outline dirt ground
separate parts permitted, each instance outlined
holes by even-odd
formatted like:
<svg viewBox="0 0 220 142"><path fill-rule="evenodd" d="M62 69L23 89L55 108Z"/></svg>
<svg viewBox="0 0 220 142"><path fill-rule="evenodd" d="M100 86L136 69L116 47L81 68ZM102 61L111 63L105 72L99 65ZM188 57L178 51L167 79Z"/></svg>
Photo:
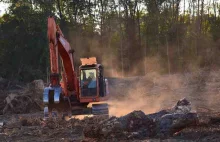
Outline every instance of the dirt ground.
<svg viewBox="0 0 220 142"><path fill-rule="evenodd" d="M199 122L196 126L190 126L177 132L171 136L167 137L152 137L141 139L137 138L119 137L111 137L111 139L96 137L97 138L87 137L84 133L88 126L92 125L96 125L98 126L102 118L83 116L85 119L80 119L74 118L68 121L58 120L60 119L54 120L43 121L43 111L36 111L25 114L16 114L12 113L8 114L0 115L0 122L4 122L3 126L0 125L0 141L54 141L83 141L87 142L100 141L140 141L153 142L162 141L166 142L187 141L220 141L220 106L219 108L220 100L220 71L207 71L202 70L193 73L166 75L160 75L156 73L151 73L145 76L140 77L120 78L109 78L110 92L110 99L107 101L110 106L110 117L112 116L121 117L135 110L141 110L146 114L150 114L165 109L167 109L175 105L178 100L185 98L191 102L193 112L198 114ZM2 95L0 96L1 101L0 105L1 109L5 107L3 101L7 95L7 90L1 90ZM13 88L9 91L13 92Z"/></svg>

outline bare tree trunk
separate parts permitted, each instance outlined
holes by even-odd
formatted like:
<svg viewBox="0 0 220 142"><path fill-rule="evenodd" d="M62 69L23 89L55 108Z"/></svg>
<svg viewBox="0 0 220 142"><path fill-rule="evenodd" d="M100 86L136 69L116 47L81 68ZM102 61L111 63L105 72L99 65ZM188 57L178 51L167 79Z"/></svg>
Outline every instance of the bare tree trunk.
<svg viewBox="0 0 220 142"><path fill-rule="evenodd" d="M176 12L175 17L175 25L177 25L177 30L176 28L177 36L177 41L178 53L178 57L180 57L180 51L179 38L179 19L178 21L179 13L179 8L180 0L177 0L176 3L176 8L175 12L176 10L175 14Z"/></svg>
<svg viewBox="0 0 220 142"><path fill-rule="evenodd" d="M195 7L194 2L192 2L193 14L193 22L195 18Z"/></svg>
<svg viewBox="0 0 220 142"><path fill-rule="evenodd" d="M147 63L146 65L147 61L146 63L147 59L147 36L146 39L144 51L144 66L145 70L144 71L146 76L147 72Z"/></svg>
<svg viewBox="0 0 220 142"><path fill-rule="evenodd" d="M178 57L180 57L180 46L179 39L180 41L179 36L179 28L177 26L177 41L178 53Z"/></svg>
<svg viewBox="0 0 220 142"><path fill-rule="evenodd" d="M184 0L184 14L183 15L185 16L185 0ZM184 21L183 23L185 23L185 20ZM184 18L185 19L185 18Z"/></svg>
<svg viewBox="0 0 220 142"><path fill-rule="evenodd" d="M137 20L138 26L137 24L138 28L138 35L139 43L141 46L141 36L140 23L140 13L137 5Z"/></svg>
<svg viewBox="0 0 220 142"><path fill-rule="evenodd" d="M197 17L197 34L201 34L199 33L200 29L200 0L198 0L198 4Z"/></svg>
<svg viewBox="0 0 220 142"><path fill-rule="evenodd" d="M63 20L63 14L62 13L60 0L57 0L57 6L59 11L59 15L61 19L62 22Z"/></svg>
<svg viewBox="0 0 220 142"><path fill-rule="evenodd" d="M202 31L203 27L203 20L204 6L204 0L202 0L201 10L201 14L200 25L200 33L202 33L203 29Z"/></svg>
<svg viewBox="0 0 220 142"><path fill-rule="evenodd" d="M122 23L121 18L121 10L120 6L121 8L120 4L120 0L118 1L119 9L119 13L118 18L119 16L119 21L120 25L119 23L120 27L120 51L121 55L120 53L121 59L121 63L122 77L124 77L124 63L123 59L124 61L123 54L123 45L122 41L123 33L121 23Z"/></svg>
<svg viewBox="0 0 220 142"><path fill-rule="evenodd" d="M174 0L172 0L172 18L174 21L175 9L175 4Z"/></svg>
<svg viewBox="0 0 220 142"><path fill-rule="evenodd" d="M73 19L71 15L70 8L71 7L67 6L68 18L70 19L70 23L73 23Z"/></svg>
<svg viewBox="0 0 220 142"><path fill-rule="evenodd" d="M145 37L146 35L145 40L145 48L143 49L145 49L144 53L144 57L145 61L144 59L145 74L146 76L147 70L147 66L146 62L147 58L147 54L148 42L148 33L147 35L148 31L148 27L147 24L148 26L147 20L147 16L145 16L146 32Z"/></svg>
<svg viewBox="0 0 220 142"><path fill-rule="evenodd" d="M215 17L214 15L216 21L216 19L218 18L216 18L217 16L216 12L217 14L216 6L216 2L213 0L213 7L214 13Z"/></svg>
<svg viewBox="0 0 220 142"><path fill-rule="evenodd" d="M170 61L169 52L169 48L167 36L166 34L166 38L167 50L167 58L168 70L169 76L170 74Z"/></svg>
<svg viewBox="0 0 220 142"><path fill-rule="evenodd" d="M103 46L103 18L104 12L103 14L104 9L103 0L100 0L101 8L101 23L100 27L101 33L101 45L102 51L104 47ZM101 57L102 59L103 61L103 56Z"/></svg>
<svg viewBox="0 0 220 142"><path fill-rule="evenodd" d="M189 1L188 9L189 13L187 14L191 15L192 11L191 12L192 8L191 10L192 3L190 2ZM190 18L191 20L190 16L186 17L188 18L188 22L186 23L190 24L191 23L190 20L191 22Z"/></svg>
<svg viewBox="0 0 220 142"><path fill-rule="evenodd" d="M195 48L195 55L198 56L198 42L200 35L200 0L198 0L198 7L197 14L196 27L196 35Z"/></svg>

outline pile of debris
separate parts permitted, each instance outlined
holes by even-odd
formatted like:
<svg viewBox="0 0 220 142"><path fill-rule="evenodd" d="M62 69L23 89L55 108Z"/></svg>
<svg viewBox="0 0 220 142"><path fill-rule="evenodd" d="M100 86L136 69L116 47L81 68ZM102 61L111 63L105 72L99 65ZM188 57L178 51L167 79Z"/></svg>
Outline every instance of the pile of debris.
<svg viewBox="0 0 220 142"><path fill-rule="evenodd" d="M185 99L181 99L183 100L178 101L176 105L172 108L167 110L163 110L159 112L152 114L146 115L141 111L134 111L124 116L118 118L116 117L112 117L107 120L101 121L98 123L88 123L86 128L84 130L85 137L89 137L103 139L125 139L123 140L132 139L144 139L148 138L157 137L163 138L171 136L177 132L185 128L190 126L197 125L198 121L198 117L196 113L191 111L191 106L190 102Z"/></svg>
<svg viewBox="0 0 220 142"><path fill-rule="evenodd" d="M87 117L81 120L75 118L65 121L60 118L51 118L44 120L43 118L43 114L39 115L40 113L29 115L22 114L16 115L16 118L6 122L4 127L0 130L8 134L12 134L9 136L21 137L25 135L49 138L64 138L81 140L86 139L91 139L103 141L136 140L142 140L150 138L160 138L165 139L174 136L181 133L192 126L198 125L198 117L197 113L191 111L191 106L190 102L185 99L181 99L183 100L178 101L176 105L170 109L162 110L156 113L150 114L145 114L141 111L134 111L124 116L120 117L114 117L108 118L104 116L99 116Z"/></svg>
<svg viewBox="0 0 220 142"><path fill-rule="evenodd" d="M2 111L3 114L12 114L29 113L38 111L43 109L42 98L43 91L44 87L44 84L42 80L34 80L34 81L27 85L27 87L23 88L23 89L13 93L7 95L7 96L4 101L4 108Z"/></svg>
<svg viewBox="0 0 220 142"><path fill-rule="evenodd" d="M57 118L56 119L52 118L45 120L44 120L42 116L39 115L39 113L36 113L32 115L27 115L23 114L15 115L15 117L12 116L5 124L1 130L1 122L0 125L0 141L7 141L7 139L13 139L13 141L42 141L42 137L44 141L80 141L84 139L83 134L83 128L81 124L79 119L72 119L68 121L65 121L61 119Z"/></svg>

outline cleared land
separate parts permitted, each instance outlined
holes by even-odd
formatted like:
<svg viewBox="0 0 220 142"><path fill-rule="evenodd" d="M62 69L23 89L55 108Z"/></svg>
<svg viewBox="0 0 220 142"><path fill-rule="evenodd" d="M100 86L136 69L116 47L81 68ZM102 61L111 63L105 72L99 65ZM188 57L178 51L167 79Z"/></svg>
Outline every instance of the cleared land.
<svg viewBox="0 0 220 142"><path fill-rule="evenodd" d="M50 119L44 122L43 117L41 99L41 92L39 88L43 88L39 80L27 85L29 86L16 83L11 83L7 81L1 81L1 100L0 107L4 115L0 115L0 120L5 123L0 126L0 141L161 141L220 141L220 110L219 106L220 88L220 71L201 71L193 73L168 75L159 75L155 73L151 73L145 76L140 77L122 78L109 78L109 82L111 95L108 102L110 105L110 115L115 116L108 119L100 117L87 117L83 119L74 118L68 121L64 121L59 119L55 120ZM179 115L174 117L172 109L181 98L186 98L191 104L192 110L181 114L181 117L186 116L189 118L187 114L191 113L197 115L198 119L195 123L187 121L192 119L179 119ZM172 124L186 124L180 129L176 129L170 133L165 135L161 135L162 128L157 126L167 117L167 114L171 116L165 121L167 125L166 130L173 130L170 126L175 126ZM14 94L16 99L12 99L11 106L4 101L9 94ZM151 118L151 114L159 111L158 121ZM161 112L162 109L167 112ZM15 114L17 113L25 113L23 114Z"/></svg>

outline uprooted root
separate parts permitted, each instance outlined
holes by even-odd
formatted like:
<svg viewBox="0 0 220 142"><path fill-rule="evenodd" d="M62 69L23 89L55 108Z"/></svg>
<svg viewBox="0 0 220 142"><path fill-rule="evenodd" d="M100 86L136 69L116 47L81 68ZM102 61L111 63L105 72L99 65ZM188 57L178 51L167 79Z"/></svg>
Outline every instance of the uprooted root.
<svg viewBox="0 0 220 142"><path fill-rule="evenodd" d="M43 91L44 85L42 80L36 80L28 84L28 86L21 91L14 93L9 94L6 98L4 102L5 108L4 106L3 113L4 114L8 114L17 113L15 114L26 113L35 112L43 109L42 98Z"/></svg>
<svg viewBox="0 0 220 142"><path fill-rule="evenodd" d="M9 94L9 95L5 100L5 106L3 110L3 114L7 114L14 113L18 114L21 113L28 113L39 110L42 108L33 100L32 99L29 95L23 95Z"/></svg>

